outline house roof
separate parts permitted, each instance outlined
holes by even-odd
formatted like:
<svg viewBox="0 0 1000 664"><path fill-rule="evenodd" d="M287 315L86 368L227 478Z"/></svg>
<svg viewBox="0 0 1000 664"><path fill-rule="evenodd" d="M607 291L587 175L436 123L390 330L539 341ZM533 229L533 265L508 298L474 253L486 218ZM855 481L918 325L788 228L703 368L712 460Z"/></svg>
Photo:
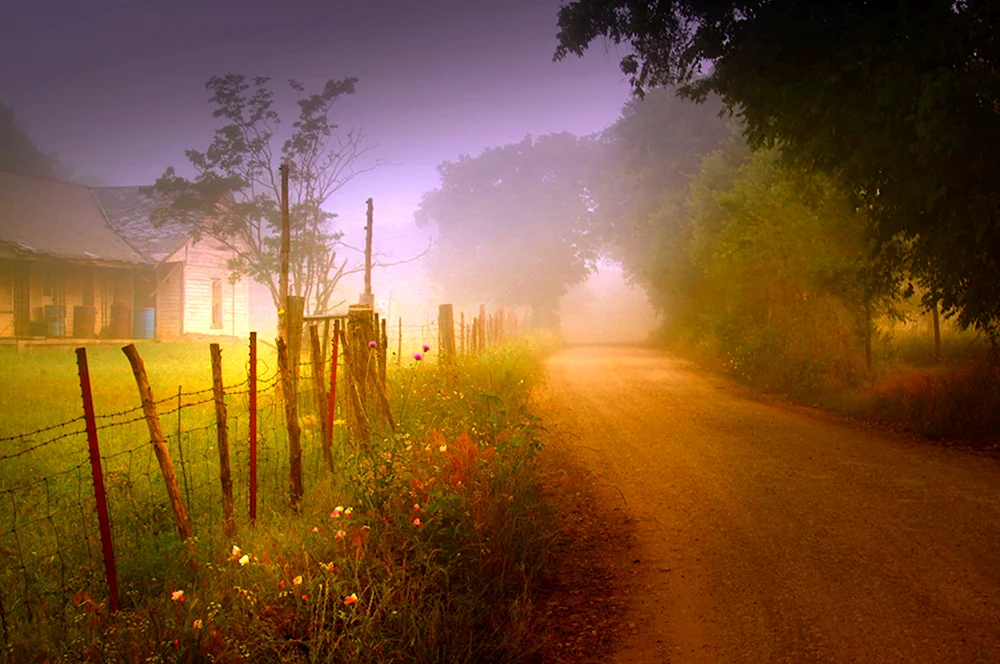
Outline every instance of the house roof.
<svg viewBox="0 0 1000 664"><path fill-rule="evenodd" d="M0 244L19 255L32 254L78 260L101 260L129 263L144 263L148 261L110 226L92 191L88 187L46 179L24 176L0 171Z"/></svg>
<svg viewBox="0 0 1000 664"><path fill-rule="evenodd" d="M102 208L108 222L146 261L155 263L164 260L180 247L190 236L190 225L173 221L167 222L155 228L150 221L152 210L165 202L142 194L137 186L94 187L93 193Z"/></svg>

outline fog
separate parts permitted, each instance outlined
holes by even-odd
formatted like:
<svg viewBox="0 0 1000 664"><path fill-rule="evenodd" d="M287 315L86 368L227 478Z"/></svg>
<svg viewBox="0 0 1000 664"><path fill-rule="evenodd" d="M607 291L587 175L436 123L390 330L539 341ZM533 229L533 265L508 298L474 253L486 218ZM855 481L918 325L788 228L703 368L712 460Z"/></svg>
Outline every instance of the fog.
<svg viewBox="0 0 1000 664"><path fill-rule="evenodd" d="M568 343L626 343L643 342L659 323L659 317L649 304L645 291L638 286L628 284L620 265L609 261L601 261L596 272L583 283L573 287L560 301L559 315L562 337Z"/></svg>

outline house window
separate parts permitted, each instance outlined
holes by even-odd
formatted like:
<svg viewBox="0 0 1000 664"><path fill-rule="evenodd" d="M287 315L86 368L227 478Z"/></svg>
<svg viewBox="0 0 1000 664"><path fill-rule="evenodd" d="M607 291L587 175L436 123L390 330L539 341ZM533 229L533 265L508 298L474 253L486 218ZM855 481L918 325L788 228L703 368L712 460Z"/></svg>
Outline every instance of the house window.
<svg viewBox="0 0 1000 664"><path fill-rule="evenodd" d="M221 329L223 325L222 280L217 279L213 279L211 283L212 311L212 329Z"/></svg>

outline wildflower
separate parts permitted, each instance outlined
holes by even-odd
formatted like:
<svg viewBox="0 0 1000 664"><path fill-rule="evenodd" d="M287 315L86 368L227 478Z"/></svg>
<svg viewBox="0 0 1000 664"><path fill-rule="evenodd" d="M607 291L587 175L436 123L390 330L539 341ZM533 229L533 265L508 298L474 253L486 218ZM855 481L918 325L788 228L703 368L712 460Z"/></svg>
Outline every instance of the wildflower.
<svg viewBox="0 0 1000 664"><path fill-rule="evenodd" d="M423 359L423 355L422 354L418 352L413 355L414 360L419 361Z"/></svg>
<svg viewBox="0 0 1000 664"><path fill-rule="evenodd" d="M430 350L430 346L426 344L425 343L422 347L422 348L425 353L429 351Z"/></svg>
<svg viewBox="0 0 1000 664"><path fill-rule="evenodd" d="M248 555L244 554L238 561L241 566L245 566L249 564L250 560Z"/></svg>
<svg viewBox="0 0 1000 664"><path fill-rule="evenodd" d="M344 515L347 519L348 518L352 515L353 511L353 507L349 507L344 510Z"/></svg>
<svg viewBox="0 0 1000 664"><path fill-rule="evenodd" d="M318 527L316 527L314 526L312 530L313 533L318 533L319 531Z"/></svg>
<svg viewBox="0 0 1000 664"><path fill-rule="evenodd" d="M412 522L414 526L419 527L417 528L422 527L423 524L419 518L415 518Z"/></svg>
<svg viewBox="0 0 1000 664"><path fill-rule="evenodd" d="M241 554L241 549L237 545L233 545L232 549L231 556L234 559L238 558Z"/></svg>
<svg viewBox="0 0 1000 664"><path fill-rule="evenodd" d="M308 599L307 595L303 594L301 597L302 601L304 602L308 601Z"/></svg>
<svg viewBox="0 0 1000 664"><path fill-rule="evenodd" d="M413 509L418 511L421 509L419 504L414 502Z"/></svg>
<svg viewBox="0 0 1000 664"><path fill-rule="evenodd" d="M303 579L301 575L297 575L299 576L294 577L292 581L293 585L297 586L302 584Z"/></svg>
<svg viewBox="0 0 1000 664"><path fill-rule="evenodd" d="M378 344L377 343L377 342L373 340L368 343L369 348L376 348Z"/></svg>
<svg viewBox="0 0 1000 664"><path fill-rule="evenodd" d="M184 590L177 590L172 592L171 599L176 602L182 603L184 598Z"/></svg>
<svg viewBox="0 0 1000 664"><path fill-rule="evenodd" d="M285 587L285 583L284 580L279 580L279 588L283 588L282 589Z"/></svg>
<svg viewBox="0 0 1000 664"><path fill-rule="evenodd" d="M344 605L348 605L356 604L358 600L356 593L352 593L351 595L345 597L343 601Z"/></svg>
<svg viewBox="0 0 1000 664"><path fill-rule="evenodd" d="M197 619L193 621L193 625L192 626L195 631L202 629L203 625L203 621L201 619Z"/></svg>
<svg viewBox="0 0 1000 664"><path fill-rule="evenodd" d="M346 532L343 530L338 530L335 535L335 539L337 540L341 540L346 536Z"/></svg>
<svg viewBox="0 0 1000 664"><path fill-rule="evenodd" d="M343 514L344 510L343 506L336 506L330 515L330 518L339 518Z"/></svg>
<svg viewBox="0 0 1000 664"><path fill-rule="evenodd" d="M447 445L445 444L443 444L439 447L439 451L443 453L447 451Z"/></svg>

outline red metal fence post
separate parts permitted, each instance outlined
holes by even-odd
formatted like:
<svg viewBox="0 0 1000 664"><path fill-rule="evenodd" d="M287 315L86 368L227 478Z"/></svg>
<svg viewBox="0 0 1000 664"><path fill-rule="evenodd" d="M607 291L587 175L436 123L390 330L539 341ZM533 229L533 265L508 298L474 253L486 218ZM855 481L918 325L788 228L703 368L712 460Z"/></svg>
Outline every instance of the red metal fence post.
<svg viewBox="0 0 1000 664"><path fill-rule="evenodd" d="M115 562L101 461L87 359L86 349L81 347L76 350L89 450L90 459L102 546L104 564L109 593L109 602L110 612L118 611L120 605Z"/></svg>
<svg viewBox="0 0 1000 664"><path fill-rule="evenodd" d="M249 418L250 440L249 499L250 503L249 510L251 524L255 523L257 515L257 332L250 332L249 385Z"/></svg>

